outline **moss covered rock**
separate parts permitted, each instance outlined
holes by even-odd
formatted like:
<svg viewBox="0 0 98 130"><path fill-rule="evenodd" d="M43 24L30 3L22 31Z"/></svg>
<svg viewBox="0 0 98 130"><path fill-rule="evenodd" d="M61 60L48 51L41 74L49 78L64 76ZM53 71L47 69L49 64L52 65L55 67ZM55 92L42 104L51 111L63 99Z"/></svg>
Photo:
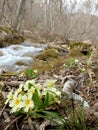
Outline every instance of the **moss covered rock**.
<svg viewBox="0 0 98 130"><path fill-rule="evenodd" d="M10 34L11 30L12 29L6 26L0 26L0 32L5 32L6 34Z"/></svg>
<svg viewBox="0 0 98 130"><path fill-rule="evenodd" d="M37 59L46 61L48 58L57 58L58 54L58 51L56 49L52 48L49 48L43 51L43 52L36 56Z"/></svg>
<svg viewBox="0 0 98 130"><path fill-rule="evenodd" d="M92 50L92 45L91 44L87 44L82 42L74 42L76 43L71 43L70 46L70 50L71 54L75 52L75 53L79 53L80 52L85 55L90 55Z"/></svg>
<svg viewBox="0 0 98 130"><path fill-rule="evenodd" d="M8 46L12 44L18 44L24 41L26 39L22 36L17 34L17 35L10 36L6 37L1 41L2 43L2 47L4 47Z"/></svg>
<svg viewBox="0 0 98 130"><path fill-rule="evenodd" d="M17 31L12 29L12 28L5 26L0 26L0 47L3 47L8 46L12 44L18 44L24 41L26 39L21 35L17 32Z"/></svg>

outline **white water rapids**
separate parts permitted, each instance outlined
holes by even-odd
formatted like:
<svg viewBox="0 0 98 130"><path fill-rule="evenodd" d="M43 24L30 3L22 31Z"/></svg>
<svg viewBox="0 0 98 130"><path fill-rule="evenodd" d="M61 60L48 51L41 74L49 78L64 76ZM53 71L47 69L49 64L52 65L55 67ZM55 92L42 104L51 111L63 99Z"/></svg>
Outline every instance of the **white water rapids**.
<svg viewBox="0 0 98 130"><path fill-rule="evenodd" d="M3 48L0 48L0 53L2 53L2 55L0 57L0 73L2 73L2 71L6 70L7 72L18 71L22 70L22 69L26 68L32 64L33 62L33 57L41 51L46 47L47 47L47 45L41 44L35 44L34 42L34 44L28 41L26 41L24 42L19 45L11 45L7 47ZM20 62L23 64L21 65L16 64L18 63Z"/></svg>

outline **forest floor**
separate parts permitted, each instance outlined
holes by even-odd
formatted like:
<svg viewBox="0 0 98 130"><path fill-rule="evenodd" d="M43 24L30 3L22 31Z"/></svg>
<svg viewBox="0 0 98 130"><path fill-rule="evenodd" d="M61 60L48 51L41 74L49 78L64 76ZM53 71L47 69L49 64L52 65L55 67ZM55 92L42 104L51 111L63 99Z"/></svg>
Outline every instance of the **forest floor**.
<svg viewBox="0 0 98 130"><path fill-rule="evenodd" d="M49 48L47 49L38 56L35 58L35 62L34 65L32 65L30 69L37 69L38 73L35 79L38 82L45 81L48 79L56 79L56 87L60 89L62 92L62 89L67 81L71 79L75 81L77 85L77 87L72 91L76 94L80 96L86 100L89 105L89 108L82 108L84 116L83 118L81 117L78 118L81 124L78 128L79 122L69 121L71 123L66 123L62 129L67 130L94 130L98 130L97 121L98 123L98 61L97 63L98 58L97 55L95 58L95 52L98 53L97 51L93 52L93 51L89 49L88 44L85 51L84 42L81 46L81 42L78 46L72 47L70 51L69 50L68 46L63 43L58 43L58 41L53 42L49 42ZM28 80L32 79L32 74L29 75L25 73L21 72L23 74L14 74L16 75L6 73L2 73L0 76L0 130L44 130L57 129L62 130L45 119L31 116L29 121L26 116L22 116L20 115L16 116L10 113L10 109L8 106L4 105L5 99L9 90L13 88L18 88L18 87L21 82L25 82ZM71 113L75 116L74 113L75 108L80 105L80 102L67 99L61 99L64 100L64 104L59 104L57 108L55 105L53 105L47 109L50 111L59 113L58 108L61 112L61 116L66 116L66 113L69 117L70 113L69 113L65 112L68 110L65 110L64 106L67 106ZM85 129L84 128L83 126L84 120L86 125ZM85 52L88 53L90 52L90 54L85 54ZM92 56L92 53L94 53L94 56ZM91 60L92 62L93 60L93 66L92 64ZM61 125L58 122L59 126ZM71 127L69 126L72 125Z"/></svg>

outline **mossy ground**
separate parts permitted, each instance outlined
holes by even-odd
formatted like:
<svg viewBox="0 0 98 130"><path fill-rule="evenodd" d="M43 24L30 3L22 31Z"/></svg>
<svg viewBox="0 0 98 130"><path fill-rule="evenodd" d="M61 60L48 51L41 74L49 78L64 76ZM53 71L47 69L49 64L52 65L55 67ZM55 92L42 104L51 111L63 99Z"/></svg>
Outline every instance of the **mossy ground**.
<svg viewBox="0 0 98 130"><path fill-rule="evenodd" d="M15 44L19 44L25 40L24 36L20 34L15 30L12 29L12 28L5 26L0 26L0 47L4 47Z"/></svg>
<svg viewBox="0 0 98 130"><path fill-rule="evenodd" d="M38 55L36 57L34 63L31 67L33 69L38 69L38 71L44 71L48 70L48 71L55 68L57 69L61 69L59 68L65 63L72 58L77 59L83 58L83 59L87 60L89 56L87 55L85 55L82 53L81 52L78 47L78 50L76 45L74 50L74 48L73 46L71 50L70 48L70 54L62 55L60 55L57 49L53 48L50 47L45 50ZM82 47L82 44L81 45Z"/></svg>
<svg viewBox="0 0 98 130"><path fill-rule="evenodd" d="M89 56L91 54L92 50L92 46L91 45L80 42L74 42L76 43L71 43L70 45L71 55L74 56L75 54L80 57L80 56L84 55L88 55Z"/></svg>

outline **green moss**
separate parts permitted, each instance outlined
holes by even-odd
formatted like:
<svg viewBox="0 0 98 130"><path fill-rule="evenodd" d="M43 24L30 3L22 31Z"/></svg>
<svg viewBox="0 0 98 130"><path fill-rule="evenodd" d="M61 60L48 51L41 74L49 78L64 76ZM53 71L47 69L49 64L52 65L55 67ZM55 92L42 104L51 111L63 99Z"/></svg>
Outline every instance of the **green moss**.
<svg viewBox="0 0 98 130"><path fill-rule="evenodd" d="M2 45L3 47L13 44L19 44L25 40L26 39L22 36L17 34L18 35L13 35L6 37L2 40Z"/></svg>
<svg viewBox="0 0 98 130"><path fill-rule="evenodd" d="M91 47L91 45L80 42L74 42L76 43L71 43L70 46L71 55L74 54L72 55L76 54L80 56L81 56L81 53L85 55L90 55L92 50Z"/></svg>
<svg viewBox="0 0 98 130"><path fill-rule="evenodd" d="M70 47L71 49L76 48L77 48L83 45L83 43L81 42L73 42L75 43L70 43Z"/></svg>
<svg viewBox="0 0 98 130"><path fill-rule="evenodd" d="M24 41L25 39L22 35L18 34L19 33L15 30L9 27L5 26L0 26L0 33L2 34L4 31L7 35L5 37L5 35L0 39L0 43L2 43L2 47L9 46L7 45L14 44L18 44Z"/></svg>
<svg viewBox="0 0 98 130"><path fill-rule="evenodd" d="M37 59L46 61L48 58L57 58L58 54L57 50L53 48L49 48L45 50L36 57Z"/></svg>
<svg viewBox="0 0 98 130"><path fill-rule="evenodd" d="M15 64L19 66L24 66L22 65L27 66L26 64L20 61L15 63Z"/></svg>
<svg viewBox="0 0 98 130"><path fill-rule="evenodd" d="M54 69L57 71L59 70L61 66L65 63L65 59L67 59L63 56L59 56L56 58L52 58L52 57L48 59L47 60L47 61L36 59L32 65L31 67L32 69L36 69L39 71L37 72L50 71Z"/></svg>
<svg viewBox="0 0 98 130"><path fill-rule="evenodd" d="M0 78L4 79L2 78L4 77L8 77L12 76L17 75L17 72L7 72L0 74Z"/></svg>
<svg viewBox="0 0 98 130"><path fill-rule="evenodd" d="M6 26L0 26L0 32L4 31L5 33L10 34L10 28Z"/></svg>

